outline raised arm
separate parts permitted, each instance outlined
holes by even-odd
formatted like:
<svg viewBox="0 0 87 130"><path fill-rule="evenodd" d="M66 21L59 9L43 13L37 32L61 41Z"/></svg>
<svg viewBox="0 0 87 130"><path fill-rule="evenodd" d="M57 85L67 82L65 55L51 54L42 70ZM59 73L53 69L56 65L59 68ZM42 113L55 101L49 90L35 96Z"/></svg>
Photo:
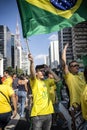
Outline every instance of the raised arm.
<svg viewBox="0 0 87 130"><path fill-rule="evenodd" d="M52 68L50 68L46 65L44 66L45 70L49 71L53 76L56 82L60 81L60 77L52 70L50 69Z"/></svg>
<svg viewBox="0 0 87 130"><path fill-rule="evenodd" d="M33 57L30 53L28 56L28 58L30 62L30 70L31 78L35 78L35 70Z"/></svg>
<svg viewBox="0 0 87 130"><path fill-rule="evenodd" d="M66 53L68 45L69 44L66 44L63 50L62 55L62 64L63 70L65 73L65 74L69 72L68 67L66 63Z"/></svg>
<svg viewBox="0 0 87 130"><path fill-rule="evenodd" d="M56 82L60 81L60 77L53 71L50 69L49 70L49 71L53 76Z"/></svg>

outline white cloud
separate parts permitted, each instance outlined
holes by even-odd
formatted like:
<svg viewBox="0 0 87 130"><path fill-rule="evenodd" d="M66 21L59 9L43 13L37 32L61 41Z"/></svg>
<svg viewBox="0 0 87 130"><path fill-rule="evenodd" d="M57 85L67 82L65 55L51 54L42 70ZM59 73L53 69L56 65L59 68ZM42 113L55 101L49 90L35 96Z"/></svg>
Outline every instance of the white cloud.
<svg viewBox="0 0 87 130"><path fill-rule="evenodd" d="M36 56L35 56L34 60L35 58L35 60L44 59L44 57L47 55L43 54L41 54Z"/></svg>
<svg viewBox="0 0 87 130"><path fill-rule="evenodd" d="M35 62L35 66L36 65L44 64L44 57L48 55L45 54L42 54L38 55L34 57Z"/></svg>
<svg viewBox="0 0 87 130"><path fill-rule="evenodd" d="M54 35L51 35L48 39L52 41L58 40L58 35L56 34L52 34Z"/></svg>

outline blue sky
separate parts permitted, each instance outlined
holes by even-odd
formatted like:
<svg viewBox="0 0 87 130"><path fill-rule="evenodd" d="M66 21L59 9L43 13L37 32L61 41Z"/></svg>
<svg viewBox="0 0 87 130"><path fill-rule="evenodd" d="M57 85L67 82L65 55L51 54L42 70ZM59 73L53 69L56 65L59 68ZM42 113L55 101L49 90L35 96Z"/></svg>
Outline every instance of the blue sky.
<svg viewBox="0 0 87 130"><path fill-rule="evenodd" d="M23 40L22 33L20 18L17 5L16 0L0 0L0 25L5 25L9 27L7 28L9 28L11 32L15 34L16 30L17 17L18 15L18 20L20 29L20 33L22 42L22 45L24 49L27 47L25 41ZM48 50L49 44L51 40L57 39L57 32L49 34L46 34L42 35L44 34L29 37L29 47L32 54L34 56L35 64L42 64L43 62L42 58L43 56L48 54Z"/></svg>

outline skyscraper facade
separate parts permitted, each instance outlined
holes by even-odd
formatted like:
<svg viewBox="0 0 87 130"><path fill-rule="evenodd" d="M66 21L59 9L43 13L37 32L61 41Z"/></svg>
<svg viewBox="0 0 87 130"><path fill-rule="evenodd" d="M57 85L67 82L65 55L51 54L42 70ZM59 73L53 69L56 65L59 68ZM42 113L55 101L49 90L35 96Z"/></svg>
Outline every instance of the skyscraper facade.
<svg viewBox="0 0 87 130"><path fill-rule="evenodd" d="M66 56L67 58L68 63L72 60L77 60L80 64L81 67L83 67L82 58L83 55L87 55L87 21L80 23L75 26L71 28L66 28L58 32L59 44L60 56L60 60L61 58L62 51L66 43L69 43L69 45Z"/></svg>
<svg viewBox="0 0 87 130"><path fill-rule="evenodd" d="M4 61L3 62L4 66L3 64L4 68L5 69L7 69L5 68L11 66L11 33L8 27L4 25L0 25L0 52L3 56Z"/></svg>
<svg viewBox="0 0 87 130"><path fill-rule="evenodd" d="M54 69L52 68L57 68L59 64L59 46L58 41L51 41L49 47L49 63L51 68Z"/></svg>
<svg viewBox="0 0 87 130"><path fill-rule="evenodd" d="M15 51L15 63L14 61L15 65L15 68L20 68L21 70L22 66L22 46L21 45L20 34L18 21L17 19L16 29L15 40L14 53Z"/></svg>

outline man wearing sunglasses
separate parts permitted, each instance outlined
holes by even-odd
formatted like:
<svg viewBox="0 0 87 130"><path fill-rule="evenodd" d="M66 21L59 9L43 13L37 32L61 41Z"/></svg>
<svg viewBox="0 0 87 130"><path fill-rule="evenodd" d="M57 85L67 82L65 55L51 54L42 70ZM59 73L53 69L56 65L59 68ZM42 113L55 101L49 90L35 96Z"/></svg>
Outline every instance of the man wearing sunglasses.
<svg viewBox="0 0 87 130"><path fill-rule="evenodd" d="M63 68L65 76L64 79L65 77L65 82L69 90L70 100L70 107L75 106L73 107L78 107L80 105L81 101L80 102L81 93L83 92L85 84L86 84L83 73L81 72L79 72L79 65L77 61L74 61L70 62L68 66L67 67L66 60L66 53L68 46L68 44L66 44L63 50L62 57L63 64Z"/></svg>

